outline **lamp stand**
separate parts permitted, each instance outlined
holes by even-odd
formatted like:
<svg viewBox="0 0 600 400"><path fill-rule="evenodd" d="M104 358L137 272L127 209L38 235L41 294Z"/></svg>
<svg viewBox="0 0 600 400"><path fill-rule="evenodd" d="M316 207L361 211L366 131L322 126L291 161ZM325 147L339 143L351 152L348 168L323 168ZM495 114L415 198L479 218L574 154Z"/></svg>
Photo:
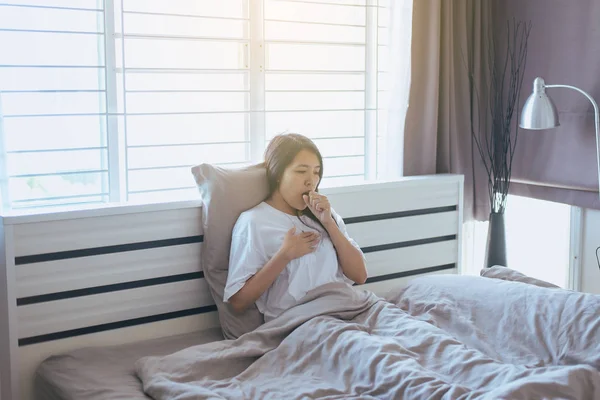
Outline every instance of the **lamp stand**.
<svg viewBox="0 0 600 400"><path fill-rule="evenodd" d="M586 92L576 87L568 85L562 85L559 84L555 85L543 85L543 87L548 88L566 88L574 90L582 94L592 103L594 111L595 117L595 130L596 144L597 162L597 166L599 189L599 199L600 197L600 137L599 139L600 131L600 115L598 106L596 102L593 97Z"/></svg>

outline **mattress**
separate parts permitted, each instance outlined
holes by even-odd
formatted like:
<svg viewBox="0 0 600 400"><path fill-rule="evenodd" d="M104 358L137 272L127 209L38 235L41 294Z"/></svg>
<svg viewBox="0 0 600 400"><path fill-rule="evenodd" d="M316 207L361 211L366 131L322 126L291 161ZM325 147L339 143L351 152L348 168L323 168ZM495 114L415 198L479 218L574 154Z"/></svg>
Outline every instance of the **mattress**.
<svg viewBox="0 0 600 400"><path fill-rule="evenodd" d="M42 400L146 400L151 398L143 393L141 383L135 374L134 363L141 357L151 355L166 355L194 345L222 340L223 336L219 327L208 330L129 344L106 347L85 348L50 357L40 364L36 372L34 387L35 399Z"/></svg>

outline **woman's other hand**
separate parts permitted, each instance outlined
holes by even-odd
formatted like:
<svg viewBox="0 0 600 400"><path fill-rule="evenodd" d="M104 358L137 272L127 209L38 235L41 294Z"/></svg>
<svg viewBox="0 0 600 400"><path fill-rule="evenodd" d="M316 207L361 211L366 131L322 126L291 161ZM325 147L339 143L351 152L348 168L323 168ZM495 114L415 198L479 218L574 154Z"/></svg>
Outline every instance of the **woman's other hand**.
<svg viewBox="0 0 600 400"><path fill-rule="evenodd" d="M296 235L296 228L292 227L286 234L282 245L280 251L285 258L289 261L299 258L307 254L314 252L320 240L320 234L313 232L303 232Z"/></svg>

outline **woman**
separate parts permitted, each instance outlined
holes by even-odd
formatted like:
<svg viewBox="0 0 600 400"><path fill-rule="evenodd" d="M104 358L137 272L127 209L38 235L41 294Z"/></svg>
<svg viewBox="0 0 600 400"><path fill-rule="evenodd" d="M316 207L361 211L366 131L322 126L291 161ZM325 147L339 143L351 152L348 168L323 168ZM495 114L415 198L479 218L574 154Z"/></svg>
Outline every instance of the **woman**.
<svg viewBox="0 0 600 400"><path fill-rule="evenodd" d="M265 153L265 164L270 193L265 201L240 215L233 230L228 278L224 293L224 301L229 302L236 311L241 312L254 303L268 322L294 305L309 291L323 284L338 281L361 284L366 281L367 275L364 256L358 245L349 237L342 219L333 211L327 197L318 193L318 187L323 175L322 157L318 149L310 139L298 134L277 135L269 144Z"/></svg>

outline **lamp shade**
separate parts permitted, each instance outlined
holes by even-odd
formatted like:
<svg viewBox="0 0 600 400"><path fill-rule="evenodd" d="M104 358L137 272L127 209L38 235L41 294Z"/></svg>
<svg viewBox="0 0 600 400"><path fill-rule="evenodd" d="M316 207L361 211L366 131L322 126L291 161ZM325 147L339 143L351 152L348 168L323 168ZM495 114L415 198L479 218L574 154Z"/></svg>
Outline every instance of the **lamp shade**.
<svg viewBox="0 0 600 400"><path fill-rule="evenodd" d="M521 114L520 127L525 129L536 130L550 129L560 125L556 107L550 97L546 94L544 84L542 78L537 78L535 83L533 92L526 101Z"/></svg>

